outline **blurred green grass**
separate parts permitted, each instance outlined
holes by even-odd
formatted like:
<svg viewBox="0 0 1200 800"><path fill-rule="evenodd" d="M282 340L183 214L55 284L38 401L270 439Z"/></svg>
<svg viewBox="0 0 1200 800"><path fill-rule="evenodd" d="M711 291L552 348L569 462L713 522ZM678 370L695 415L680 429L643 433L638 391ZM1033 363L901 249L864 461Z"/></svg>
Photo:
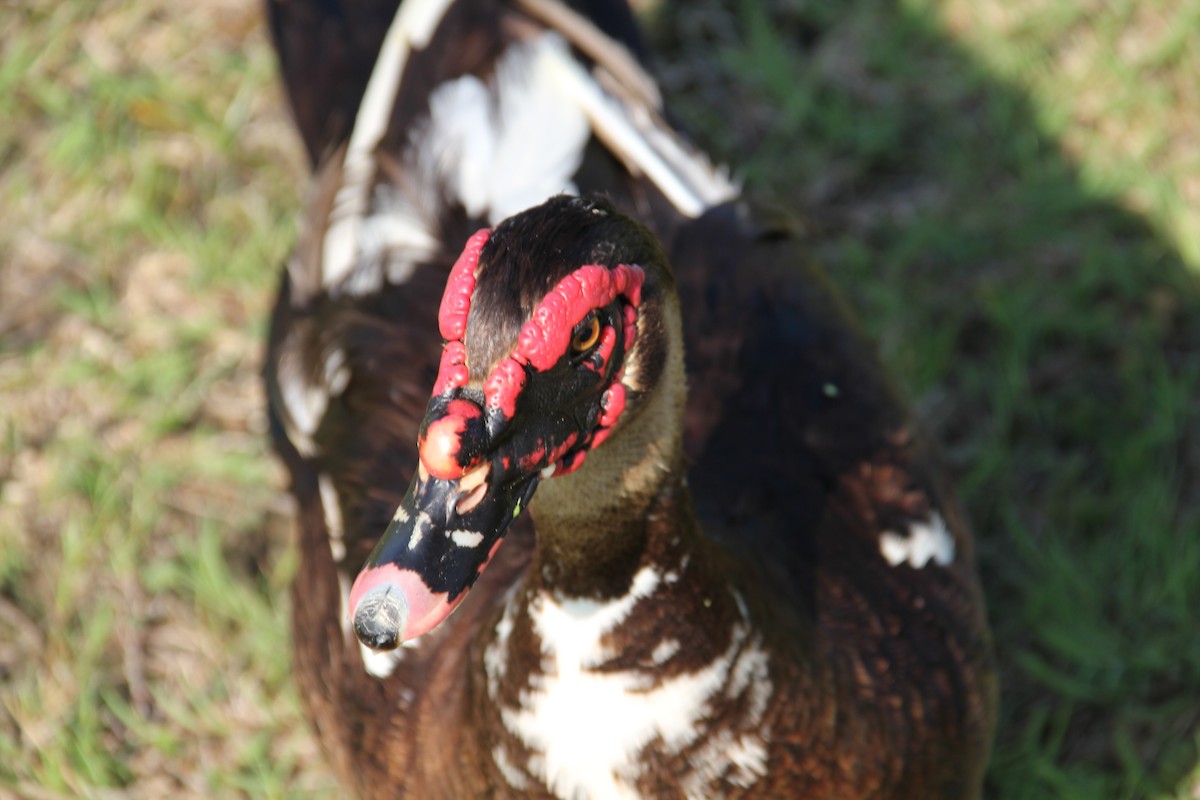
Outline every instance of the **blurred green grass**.
<svg viewBox="0 0 1200 800"><path fill-rule="evenodd" d="M1200 789L1200 418L1200 24L1200 0L1098 3L1081 0L855 0L843 4L691 1L654 10L651 39L674 110L696 135L756 186L804 212L809 239L878 339L884 356L944 451L974 520L1004 684L1002 720L988 791L994 798L1196 798ZM267 451L258 371L270 298L305 184L302 156L283 107L257 5L218 0L194 7L157 1L54 4L38 0L5 11L10 25L0 49L0 355L0 797L335 796L291 688L285 589L295 568L280 472Z"/></svg>

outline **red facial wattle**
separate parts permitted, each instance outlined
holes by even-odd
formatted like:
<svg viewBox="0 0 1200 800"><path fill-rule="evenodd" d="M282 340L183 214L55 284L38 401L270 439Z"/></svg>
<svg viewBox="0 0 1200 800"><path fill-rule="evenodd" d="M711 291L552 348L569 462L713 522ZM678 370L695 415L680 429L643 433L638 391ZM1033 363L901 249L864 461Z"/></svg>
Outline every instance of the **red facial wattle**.
<svg viewBox="0 0 1200 800"><path fill-rule="evenodd" d="M469 374L466 364L466 351L463 339L466 330L472 295L474 291L479 257L491 234L490 229L482 229L471 236L451 270L439 309L439 330L445 342L438 375L433 392L434 397L467 384Z"/></svg>
<svg viewBox="0 0 1200 800"><path fill-rule="evenodd" d="M466 331L471 299L475 286L479 257L491 234L490 229L481 229L471 236L451 270L439 309L439 330L444 340L448 342L462 339Z"/></svg>
<svg viewBox="0 0 1200 800"><path fill-rule="evenodd" d="M520 361L511 356L501 361L484 382L484 395L486 407L499 410L505 419L511 419L515 416L517 398L526 385L526 372Z"/></svg>
<svg viewBox="0 0 1200 800"><path fill-rule="evenodd" d="M645 274L639 266L621 265L610 268L597 265L587 265L566 276L542 301L522 328L513 357L517 357L537 370L545 371L554 366L566 351L574 328L594 309L602 307L622 296L634 310L640 305L640 292Z"/></svg>
<svg viewBox="0 0 1200 800"><path fill-rule="evenodd" d="M621 326L626 353L636 338L636 321L645 274L639 266L622 264L611 268L600 265L583 265L559 281L535 309L521 329L514 350L499 362L483 381L483 413L506 422L515 417L518 401L528 382L530 372L546 372L559 363L569 349L574 329L591 313L620 299L624 302L618 322ZM470 380L464 340L481 254L491 234L485 228L472 236L451 271L439 311L439 329L446 340L433 396L437 398L467 385ZM447 406L436 421L429 422L420 442L421 461L432 474L449 478L460 475L474 464L453 437L467 430L469 420ZM582 466L585 451L605 441L624 409L624 390L618 369L604 395L596 430L587 433L584 450L570 453L580 436L572 436L570 447L560 443L543 453L560 475ZM586 368L602 374L611 361L619 337L616 327L604 326L592 356L583 362ZM462 412L473 419L479 415L479 408L473 404ZM521 458L522 463L530 463L528 453Z"/></svg>
<svg viewBox="0 0 1200 800"><path fill-rule="evenodd" d="M464 453L464 449L471 441L480 439L483 413L479 406L467 400L453 399L447 404L445 413L427 424L421 432L418 443L419 459L431 475L446 480L451 480L459 478L478 463L480 458L479 448L475 448L476 452Z"/></svg>

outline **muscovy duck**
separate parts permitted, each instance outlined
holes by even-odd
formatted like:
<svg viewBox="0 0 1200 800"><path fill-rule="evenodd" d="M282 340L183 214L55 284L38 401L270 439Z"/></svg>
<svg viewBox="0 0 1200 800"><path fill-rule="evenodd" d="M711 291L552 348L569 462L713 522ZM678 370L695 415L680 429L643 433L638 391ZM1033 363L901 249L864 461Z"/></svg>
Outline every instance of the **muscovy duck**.
<svg viewBox="0 0 1200 800"><path fill-rule="evenodd" d="M978 796L994 721L995 683L972 546L962 515L871 350L799 243L665 123L656 88L632 54L640 51L628 8L594 1L585 14L551 0L431 0L404 3L373 54L368 13L290 0L270 6L285 76L317 174L297 247L287 266L272 321L266 372L274 444L288 467L297 504L301 562L293 590L296 678L324 747L342 780L363 797L670 797L969 798ZM303 45L374 64L365 88L353 86L361 65L333 64L330 79L305 91ZM304 125L324 103L354 124Z"/></svg>

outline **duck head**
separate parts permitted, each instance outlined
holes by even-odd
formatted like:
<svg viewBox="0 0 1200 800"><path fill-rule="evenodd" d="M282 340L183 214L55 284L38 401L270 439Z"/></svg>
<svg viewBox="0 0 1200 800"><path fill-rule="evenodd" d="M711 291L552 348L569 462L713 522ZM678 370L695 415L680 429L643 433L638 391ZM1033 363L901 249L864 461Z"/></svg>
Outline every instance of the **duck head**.
<svg viewBox="0 0 1200 800"><path fill-rule="evenodd" d="M439 311L439 328L445 342L439 373L418 437L419 467L394 517L354 583L349 608L359 641L374 649L389 649L432 630L454 610L494 555L510 525L527 507L541 481L580 470L591 452L636 414L661 370L665 345L660 309L673 281L654 235L601 199L560 196L472 236L451 271Z"/></svg>

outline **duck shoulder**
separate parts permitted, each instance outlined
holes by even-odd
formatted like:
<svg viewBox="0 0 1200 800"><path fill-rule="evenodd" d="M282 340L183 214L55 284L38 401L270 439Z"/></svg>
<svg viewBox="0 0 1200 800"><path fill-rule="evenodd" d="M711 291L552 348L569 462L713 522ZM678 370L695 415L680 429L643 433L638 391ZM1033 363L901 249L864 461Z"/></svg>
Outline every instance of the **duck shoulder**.
<svg viewBox="0 0 1200 800"><path fill-rule="evenodd" d="M725 550L736 555L748 597L770 597L770 609L760 610L782 664L805 664L818 669L793 679L824 687L812 697L782 699L779 713L846 713L841 749L857 726L858 746L880 754L881 770L914 795L958 797L980 782L994 722L996 683L970 531L933 451L887 377L872 346L791 225L770 210L737 201L716 207L682 228L670 248L685 316L688 351L689 401L686 422L691 463L688 478L700 526ZM827 775L817 785L839 785Z"/></svg>

